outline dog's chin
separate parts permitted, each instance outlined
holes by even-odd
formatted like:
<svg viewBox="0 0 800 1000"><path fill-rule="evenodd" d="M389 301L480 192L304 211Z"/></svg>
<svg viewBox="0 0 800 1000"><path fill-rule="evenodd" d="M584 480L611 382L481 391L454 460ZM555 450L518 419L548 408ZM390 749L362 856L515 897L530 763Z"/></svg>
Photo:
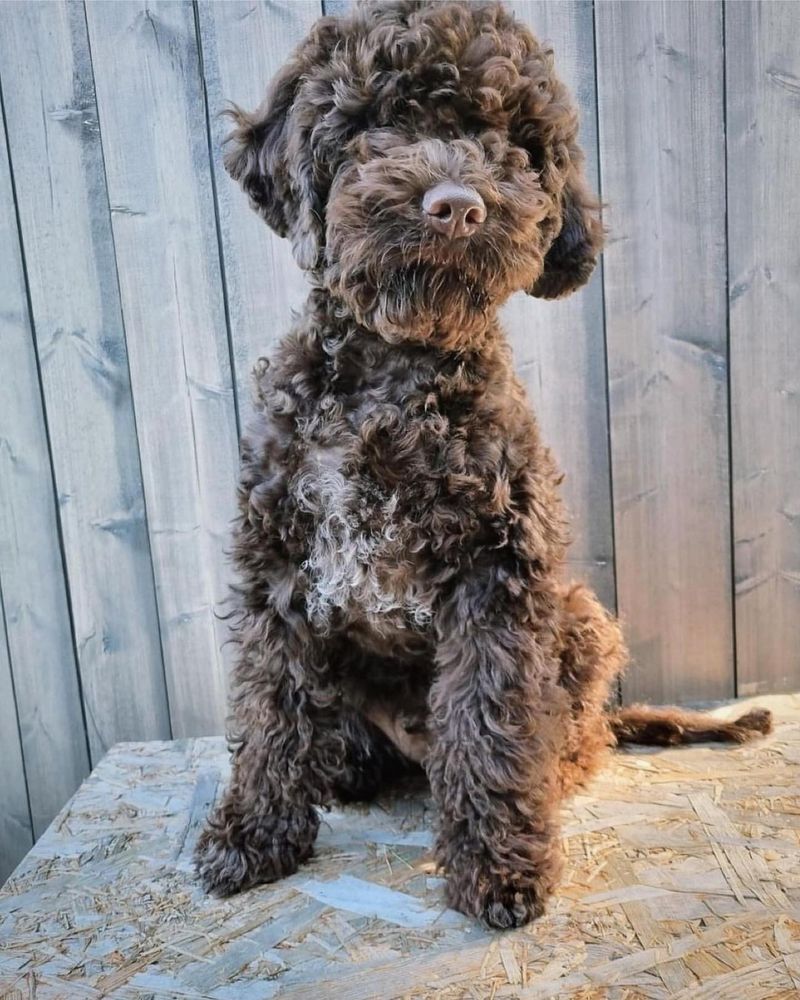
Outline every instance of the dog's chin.
<svg viewBox="0 0 800 1000"><path fill-rule="evenodd" d="M487 334L492 313L508 295L508 290L499 288L461 268L411 265L384 271L379 282L363 280L329 289L352 311L359 324L375 332L391 343L406 341L427 342L443 349L466 349L479 346Z"/></svg>

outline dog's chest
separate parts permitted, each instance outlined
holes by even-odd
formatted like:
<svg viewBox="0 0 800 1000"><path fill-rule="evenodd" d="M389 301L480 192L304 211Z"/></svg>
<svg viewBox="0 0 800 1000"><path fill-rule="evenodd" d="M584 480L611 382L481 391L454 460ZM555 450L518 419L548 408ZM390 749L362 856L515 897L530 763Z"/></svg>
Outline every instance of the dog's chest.
<svg viewBox="0 0 800 1000"><path fill-rule="evenodd" d="M420 577L418 554L421 546L412 521L404 514L400 489L386 489L362 471L357 475L352 474L352 441L347 444L311 445L295 483L296 506L313 522L307 556L302 567L307 582L306 601L309 617L322 630L354 623L385 635L401 630L425 631L431 619L431 599Z"/></svg>

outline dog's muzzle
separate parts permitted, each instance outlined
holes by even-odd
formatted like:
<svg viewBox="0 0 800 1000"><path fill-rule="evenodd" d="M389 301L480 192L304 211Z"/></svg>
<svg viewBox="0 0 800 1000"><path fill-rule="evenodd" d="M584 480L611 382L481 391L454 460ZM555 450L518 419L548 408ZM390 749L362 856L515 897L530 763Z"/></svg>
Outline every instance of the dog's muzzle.
<svg viewBox="0 0 800 1000"><path fill-rule="evenodd" d="M422 205L423 215L427 224L435 231L451 239L470 237L482 226L487 214L485 204L480 194L473 188L450 181L443 181L428 190L423 197Z"/></svg>

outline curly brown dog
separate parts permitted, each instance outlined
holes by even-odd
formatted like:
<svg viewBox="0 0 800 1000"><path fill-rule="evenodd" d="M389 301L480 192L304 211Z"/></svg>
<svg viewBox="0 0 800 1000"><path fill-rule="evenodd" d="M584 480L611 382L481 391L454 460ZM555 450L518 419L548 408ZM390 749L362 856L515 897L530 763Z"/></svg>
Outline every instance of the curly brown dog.
<svg viewBox="0 0 800 1000"><path fill-rule="evenodd" d="M560 875L559 808L563 797L591 774L616 739L670 743L698 739L742 740L769 729L768 715L755 712L731 725L677 710L628 709L609 714L605 706L626 656L618 626L585 587L560 582L566 537L554 460L542 443L497 317L498 306L516 290L555 299L587 282L603 242L598 207L584 180L575 106L553 70L552 54L498 4L402 2L361 6L350 17L321 19L278 75L263 106L251 115L237 109L226 165L270 227L289 239L312 284L305 310L270 362L260 361L255 372L256 416L244 443L235 552L239 575L234 712L237 742L231 783L197 845L197 867L206 889L224 894L289 874L311 855L322 808L333 800L367 799L417 763L423 763L439 815L436 857L446 873L448 904L497 928L518 925L540 914Z"/></svg>

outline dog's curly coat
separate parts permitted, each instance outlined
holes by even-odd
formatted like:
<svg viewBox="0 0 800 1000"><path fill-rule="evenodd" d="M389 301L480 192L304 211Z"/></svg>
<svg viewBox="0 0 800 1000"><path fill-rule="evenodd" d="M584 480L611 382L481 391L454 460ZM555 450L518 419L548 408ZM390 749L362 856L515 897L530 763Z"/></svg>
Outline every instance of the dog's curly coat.
<svg viewBox="0 0 800 1000"><path fill-rule="evenodd" d="M559 474L540 437L497 319L498 306L515 290L554 299L587 282L603 242L598 207L583 178L576 109L553 69L552 54L497 3L397 3L362 6L346 18L322 18L274 81L269 97L253 115L238 110L226 165L274 231L289 237L312 286L305 310L270 362L260 360L255 373L257 415L244 443L235 554L240 576L234 706L237 736L232 779L197 846L197 866L206 889L224 894L289 874L312 853L321 808L331 801L369 798L417 761L424 765L440 815L435 857L446 872L448 903L497 927L518 925L540 913L560 874L559 807L562 798L590 774L616 739L680 742L695 738L743 739L770 727L767 715L754 713L731 725L675 710L630 709L611 714L604 707L627 654L617 625L585 587L559 582L567 535L558 494ZM472 235L452 238L432 229L421 202L428 189L445 180L462 185L485 206L485 219Z"/></svg>

